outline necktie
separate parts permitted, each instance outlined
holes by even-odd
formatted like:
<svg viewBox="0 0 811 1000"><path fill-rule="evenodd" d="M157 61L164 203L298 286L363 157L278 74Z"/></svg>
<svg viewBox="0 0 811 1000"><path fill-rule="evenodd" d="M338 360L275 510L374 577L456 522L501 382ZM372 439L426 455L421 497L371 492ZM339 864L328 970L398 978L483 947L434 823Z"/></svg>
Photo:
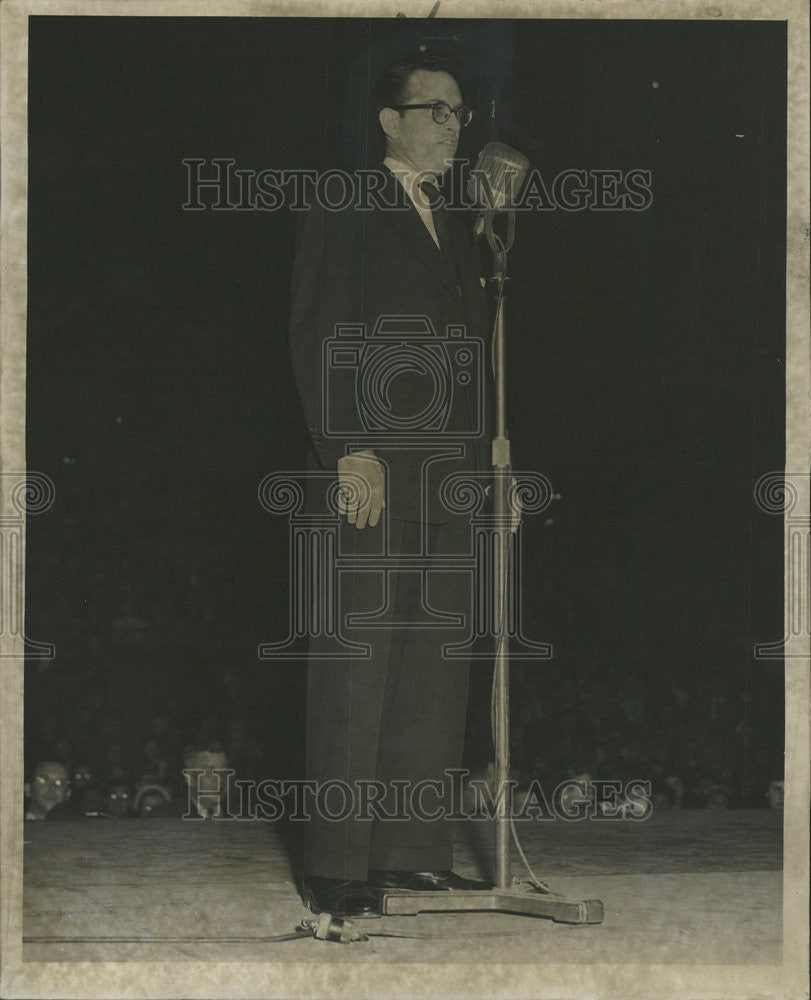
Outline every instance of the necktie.
<svg viewBox="0 0 811 1000"><path fill-rule="evenodd" d="M450 241L447 218L444 209L441 204L441 194L438 188L431 181L424 181L419 184L420 189L427 197L432 210L432 214L441 252L450 258Z"/></svg>
<svg viewBox="0 0 811 1000"><path fill-rule="evenodd" d="M438 240L440 245L440 251L452 275L457 294L461 297L462 292L454 254L452 248L449 223L445 208L442 204L442 197L438 188L431 181L422 181L419 186L428 199L432 209L432 215Z"/></svg>

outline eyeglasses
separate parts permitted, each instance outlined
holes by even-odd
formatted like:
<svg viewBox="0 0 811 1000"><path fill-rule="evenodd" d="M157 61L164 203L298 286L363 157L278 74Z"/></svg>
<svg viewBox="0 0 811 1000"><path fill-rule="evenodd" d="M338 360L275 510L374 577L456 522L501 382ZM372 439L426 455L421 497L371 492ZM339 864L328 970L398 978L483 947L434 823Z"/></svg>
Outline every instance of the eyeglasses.
<svg viewBox="0 0 811 1000"><path fill-rule="evenodd" d="M390 105L394 110L431 109L434 122L441 125L447 122L452 114L456 115L460 125L463 128L470 124L473 116L472 110L464 105L460 105L456 108L452 108L445 102L439 102L420 104Z"/></svg>

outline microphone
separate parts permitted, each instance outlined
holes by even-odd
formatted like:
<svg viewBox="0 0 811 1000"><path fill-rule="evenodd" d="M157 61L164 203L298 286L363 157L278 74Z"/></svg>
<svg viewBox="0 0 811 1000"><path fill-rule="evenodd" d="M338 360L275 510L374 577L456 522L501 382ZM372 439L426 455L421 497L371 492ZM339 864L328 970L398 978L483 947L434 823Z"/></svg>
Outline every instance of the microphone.
<svg viewBox="0 0 811 1000"><path fill-rule="evenodd" d="M524 182L529 166L529 161L523 154L502 143L489 141L481 151L467 183L467 194L475 206L495 212L508 210L512 207ZM479 215L473 229L474 237L480 237L484 229L484 210Z"/></svg>

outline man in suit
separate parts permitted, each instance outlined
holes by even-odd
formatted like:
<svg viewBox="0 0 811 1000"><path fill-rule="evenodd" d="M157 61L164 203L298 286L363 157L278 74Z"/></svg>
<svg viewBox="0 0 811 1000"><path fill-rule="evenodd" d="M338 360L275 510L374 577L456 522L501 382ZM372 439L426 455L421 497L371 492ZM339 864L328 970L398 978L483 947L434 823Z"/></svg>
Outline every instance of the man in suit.
<svg viewBox="0 0 811 1000"><path fill-rule="evenodd" d="M353 790L376 782L375 807L345 815L324 797L307 827L303 897L312 910L357 916L377 914L379 889L448 890L490 888L452 872L452 824L438 817L448 800L440 784L447 769L460 767L467 705L468 662L443 656L443 644L460 638L459 623L469 618L471 577L449 568L422 573L426 558L469 554L470 521L450 508L439 487L449 475L489 471L489 332L478 257L471 234L439 204L437 184L453 163L461 129L472 117L462 100L453 62L440 53L422 52L394 62L377 79L372 96L387 148L382 170L366 177L367 189L351 208L335 211L312 205L299 233L294 269L290 336L294 372L312 442L311 470L335 472L339 489L339 553L357 559L357 571L342 576L338 608L350 640L369 645L370 656L330 662L318 637L311 639L307 703L307 778L321 785L339 780ZM308 491L310 511L326 511L323 485ZM419 784L424 792L416 803L407 794ZM362 559L379 559L375 569L363 570ZM396 569L380 571L380 557ZM350 615L366 615L353 625Z"/></svg>

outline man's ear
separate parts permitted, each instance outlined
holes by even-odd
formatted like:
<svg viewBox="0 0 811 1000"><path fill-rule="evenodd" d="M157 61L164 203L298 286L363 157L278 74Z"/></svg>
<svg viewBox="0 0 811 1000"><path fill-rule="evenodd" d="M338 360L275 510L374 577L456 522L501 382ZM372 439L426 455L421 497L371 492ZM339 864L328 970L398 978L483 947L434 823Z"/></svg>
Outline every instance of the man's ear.
<svg viewBox="0 0 811 1000"><path fill-rule="evenodd" d="M378 115L380 126L387 137L392 138L396 138L399 132L401 118L400 113L391 108L382 108Z"/></svg>

